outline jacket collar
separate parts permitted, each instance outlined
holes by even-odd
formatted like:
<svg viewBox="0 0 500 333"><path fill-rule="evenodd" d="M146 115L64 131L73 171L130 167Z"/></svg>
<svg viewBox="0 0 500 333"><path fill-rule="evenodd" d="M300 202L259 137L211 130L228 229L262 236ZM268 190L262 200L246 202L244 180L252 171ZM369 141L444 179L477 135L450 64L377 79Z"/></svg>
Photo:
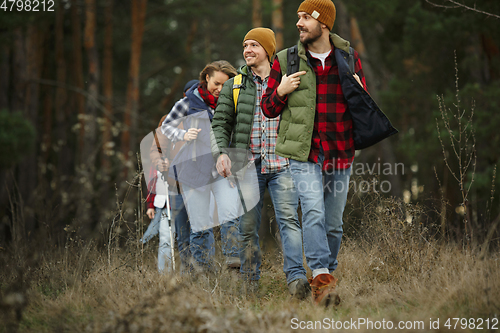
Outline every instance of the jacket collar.
<svg viewBox="0 0 500 333"><path fill-rule="evenodd" d="M335 48L338 48L343 50L348 53L349 53L350 42L342 38L336 34L330 33L330 40L331 44L333 44ZM298 56L304 60L307 61L306 50L306 48L304 44L299 41L298 44Z"/></svg>
<svg viewBox="0 0 500 333"><path fill-rule="evenodd" d="M190 104L190 108L204 109L208 109L208 107L203 100L198 90L198 84L194 84L186 93L186 97L188 100Z"/></svg>
<svg viewBox="0 0 500 333"><path fill-rule="evenodd" d="M246 65L244 65L237 69L237 71L238 73L243 75L243 77L245 77L252 82L254 81L254 72ZM266 78L261 78L262 82L266 81Z"/></svg>

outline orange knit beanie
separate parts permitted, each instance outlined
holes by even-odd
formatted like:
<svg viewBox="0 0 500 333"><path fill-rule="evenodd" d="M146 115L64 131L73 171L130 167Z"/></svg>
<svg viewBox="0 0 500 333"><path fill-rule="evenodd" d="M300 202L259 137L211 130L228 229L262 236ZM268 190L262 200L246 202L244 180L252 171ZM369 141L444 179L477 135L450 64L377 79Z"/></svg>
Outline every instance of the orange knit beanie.
<svg viewBox="0 0 500 333"><path fill-rule="evenodd" d="M304 0L298 8L297 12L306 12L321 23L325 24L330 30L332 29L335 21L336 15L336 11L335 6L331 0Z"/></svg>
<svg viewBox="0 0 500 333"><path fill-rule="evenodd" d="M247 40L254 40L258 42L265 50L268 56L270 61L271 61L276 51L276 41L274 32L271 29L259 27L260 28L255 28L249 31L244 38L243 43Z"/></svg>

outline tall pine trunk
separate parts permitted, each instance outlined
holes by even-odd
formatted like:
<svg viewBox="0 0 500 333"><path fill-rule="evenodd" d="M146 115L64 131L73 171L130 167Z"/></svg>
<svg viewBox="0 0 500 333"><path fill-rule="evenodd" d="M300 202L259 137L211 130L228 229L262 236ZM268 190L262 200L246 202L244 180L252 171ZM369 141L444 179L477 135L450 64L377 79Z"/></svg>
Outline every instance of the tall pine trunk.
<svg viewBox="0 0 500 333"><path fill-rule="evenodd" d="M77 0L71 0L71 12L72 32L73 68L70 70L73 74L73 84L78 91L74 93L75 111L78 116L79 129L78 138L77 157L75 161L78 165L82 160L82 154L84 143L84 130L85 125L84 121L85 117L85 98L82 93L84 90L83 64L82 53L82 32L81 15Z"/></svg>
<svg viewBox="0 0 500 333"><path fill-rule="evenodd" d="M369 92L376 102L378 99L378 82L372 70L370 59L363 40L361 30L360 30L355 17L351 16L342 0L337 0L335 4L337 11L337 16L334 27L340 36L351 41L351 46L359 53ZM388 162L393 170L396 170L396 160L393 146L390 140L385 140L370 148L365 150L354 160L360 163L379 163L384 166ZM402 184L401 175L394 173L387 176L391 185L390 194L398 197L402 195ZM374 162L375 158L378 161Z"/></svg>
<svg viewBox="0 0 500 333"><path fill-rule="evenodd" d="M24 104L26 89L27 73L25 42L25 34L22 28L20 27L14 30L12 34L12 40L13 44L12 53L12 79L11 112L24 112ZM20 244L25 240L26 230L25 226L26 222L22 215L24 203L26 200L20 190L16 192L13 188L9 187L8 196L11 204L10 209L12 213L11 224L12 240L15 245ZM18 178L12 173L11 183L16 183ZM26 168L25 162L24 167Z"/></svg>
<svg viewBox="0 0 500 333"><path fill-rule="evenodd" d="M126 104L124 116L124 128L122 134L122 149L125 165L124 172L126 177L128 173L128 169L132 167L131 159L132 151L135 147L136 139L136 126L138 118L139 96L139 77L143 35L147 4L147 0L132 0L131 14L132 18L131 22L132 26L131 42L131 54L129 66L129 72Z"/></svg>
<svg viewBox="0 0 500 333"><path fill-rule="evenodd" d="M378 87L376 82L380 80L376 80L362 36L362 34L355 17L351 16L350 22L352 46L357 50L362 61L363 70L367 82L371 82L369 89L370 94L376 102L378 99ZM393 146L390 140L383 140L377 145L370 149L373 151L377 149L378 155L382 157L383 161L376 162L381 164L389 163L393 171L397 170L396 166L397 162ZM391 195L399 197L403 195L403 188L401 179L402 175L398 175L397 172L391 172L387 177L391 185L390 191Z"/></svg>
<svg viewBox="0 0 500 333"><path fill-rule="evenodd" d="M111 131L111 127L113 112L113 70L112 72L113 63L113 0L108 0L105 10L105 23L104 40L103 63L102 71L104 102L104 120L102 138L101 164L103 176L104 179L108 179L111 166L109 156L113 146Z"/></svg>
<svg viewBox="0 0 500 333"><path fill-rule="evenodd" d="M284 26L283 19L283 0L273 0L272 24L273 31L275 32L276 38L276 50L277 52L283 49L284 43L283 30Z"/></svg>
<svg viewBox="0 0 500 333"><path fill-rule="evenodd" d="M70 101L68 91L66 87L68 79L68 63L66 59L64 44L64 7L61 0L56 16L55 47L56 71L56 78L58 85L55 94L55 107L56 137L55 146L59 153L57 156L57 171L55 177L55 181L59 184L58 191L61 191L62 179L73 171L72 165L75 154L74 148L69 145L70 131L72 125L73 113L80 114L79 106L84 99L82 95L77 93L73 95L73 99L77 104L76 112L73 112L73 108L68 105ZM81 67L81 55L76 53L81 53L81 44L80 40L75 44L80 32L79 16L75 2L71 6L73 53L73 61L71 71L74 74L73 83L76 87L83 88L83 75Z"/></svg>
<svg viewBox="0 0 500 333"><path fill-rule="evenodd" d="M85 109L84 143L83 147L82 162L86 162L91 169L95 168L94 164L96 156L97 132L97 115L99 74L99 65L97 49L95 38L96 30L96 0L85 0L86 7L85 14L86 18L85 22L84 45L87 56L88 64L88 96Z"/></svg>
<svg viewBox="0 0 500 333"><path fill-rule="evenodd" d="M5 110L9 109L9 100L8 95L9 97L10 77L10 52L11 54L10 45L7 43L0 45L0 74L1 72L0 79L0 110Z"/></svg>
<svg viewBox="0 0 500 333"><path fill-rule="evenodd" d="M25 69L25 80L24 84L25 92L24 106L22 108L26 119L30 121L39 132L40 130L38 115L39 110L41 69L42 69L43 53L42 49L44 36L44 29L32 23L28 25L25 38ZM18 165L18 176L17 180L21 196L24 203L23 208L25 230L29 235L36 227L34 203L36 202L36 195L35 191L38 179L37 146L34 147ZM39 143L41 139L41 135L37 135L37 142Z"/></svg>
<svg viewBox="0 0 500 333"><path fill-rule="evenodd" d="M188 61L183 61L181 65L181 72L177 76L169 94L161 100L160 109L164 109L170 106L173 102L173 100L179 90L182 89L186 80L185 75L188 64L189 65ZM192 45L195 37L198 30L198 20L195 19L191 22L191 26L189 34L186 39L185 52L184 59L190 59L192 52Z"/></svg>
<svg viewBox="0 0 500 333"><path fill-rule="evenodd" d="M261 0L252 0L252 5L253 3L252 10L252 25L254 28L257 27L261 27L262 25L262 7Z"/></svg>
<svg viewBox="0 0 500 333"><path fill-rule="evenodd" d="M6 43L0 46L0 111L9 110L9 100L10 78L10 70L11 48L10 43ZM7 194L6 187L8 186L7 179L11 179L11 177L7 178L7 170L0 170L0 184L2 184L0 188L0 207L4 207L7 201ZM2 218L4 214L0 214L0 218ZM7 33L1 34L7 36ZM0 238L0 242L1 240L4 238Z"/></svg>
<svg viewBox="0 0 500 333"><path fill-rule="evenodd" d="M88 96L86 101L84 123L83 144L80 164L77 170L77 175L80 182L80 198L77 209L77 216L82 225L84 232L90 232L94 227L90 224L96 222L92 218L94 194L94 184L96 167L95 163L97 151L96 149L97 135L97 103L98 93L99 71L97 49L95 40L96 22L96 4L95 0L85 0L85 14L84 45L88 62L88 74L87 79L88 85Z"/></svg>

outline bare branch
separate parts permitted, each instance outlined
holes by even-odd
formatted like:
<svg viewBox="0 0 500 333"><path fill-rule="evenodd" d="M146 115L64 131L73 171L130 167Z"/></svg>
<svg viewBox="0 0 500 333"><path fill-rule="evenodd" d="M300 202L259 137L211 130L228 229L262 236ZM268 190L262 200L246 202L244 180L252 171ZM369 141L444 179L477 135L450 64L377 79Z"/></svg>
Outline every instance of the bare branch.
<svg viewBox="0 0 500 333"><path fill-rule="evenodd" d="M478 9L477 9L474 4L474 7L470 7L464 4L458 2L454 0L444 0L447 2L453 4L453 6L441 5L435 3L430 1L431 0L426 0L426 2L436 7L448 9L464 8L465 9L491 17L498 19L500 19L500 16L498 15L483 11Z"/></svg>

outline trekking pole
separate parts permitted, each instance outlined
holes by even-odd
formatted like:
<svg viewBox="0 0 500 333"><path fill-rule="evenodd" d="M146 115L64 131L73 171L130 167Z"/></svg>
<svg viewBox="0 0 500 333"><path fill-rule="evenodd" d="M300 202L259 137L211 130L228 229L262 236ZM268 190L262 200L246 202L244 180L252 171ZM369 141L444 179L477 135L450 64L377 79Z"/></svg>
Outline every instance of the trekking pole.
<svg viewBox="0 0 500 333"><path fill-rule="evenodd" d="M175 263L174 242L172 229L172 225L170 207L170 200L168 190L169 185L166 179L167 175L166 176L167 172L162 172L162 177L164 181L167 190L166 193L166 198L167 218L168 222L169 230L171 245L171 255L172 269L174 273L175 271Z"/></svg>
<svg viewBox="0 0 500 333"><path fill-rule="evenodd" d="M175 266L174 245L174 241L173 236L171 219L170 204L168 189L168 183L167 181L168 171L161 171L162 179L165 185L166 189L166 194L165 192L166 198L167 218L168 222L170 239L171 245L171 255L172 269L175 273ZM162 148L159 141L156 133L156 129L154 129L153 132L154 139L161 159L165 162L165 159Z"/></svg>

